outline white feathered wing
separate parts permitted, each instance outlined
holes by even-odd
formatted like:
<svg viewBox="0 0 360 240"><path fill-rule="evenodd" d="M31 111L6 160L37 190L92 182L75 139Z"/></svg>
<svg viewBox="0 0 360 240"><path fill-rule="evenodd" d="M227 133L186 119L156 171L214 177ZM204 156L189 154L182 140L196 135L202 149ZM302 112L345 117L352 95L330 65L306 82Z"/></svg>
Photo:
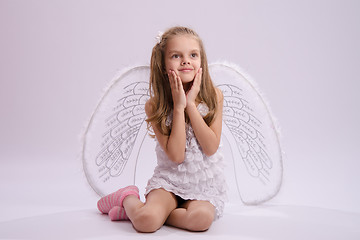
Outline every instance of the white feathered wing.
<svg viewBox="0 0 360 240"><path fill-rule="evenodd" d="M223 135L230 144L233 158L231 159L235 169L237 187L242 200L245 204L257 204L265 201L276 195L280 188L282 177L282 153L276 128L269 109L258 90L254 82L244 75L235 65L219 63L209 65L211 76L215 84L223 91L224 97L223 124ZM145 120L146 116L144 108L146 102L149 98L148 82L150 70L148 66L141 66L129 69L120 73L111 83L104 93L91 117L84 133L82 157L84 168L88 181L94 190L101 196L111 193L120 187L135 183L135 175L139 152L147 132Z"/></svg>

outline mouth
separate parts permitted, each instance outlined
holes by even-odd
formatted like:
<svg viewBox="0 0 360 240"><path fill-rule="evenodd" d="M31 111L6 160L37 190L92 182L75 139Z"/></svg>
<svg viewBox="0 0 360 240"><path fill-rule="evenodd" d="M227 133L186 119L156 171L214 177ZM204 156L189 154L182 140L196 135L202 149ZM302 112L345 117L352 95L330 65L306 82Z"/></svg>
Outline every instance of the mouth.
<svg viewBox="0 0 360 240"><path fill-rule="evenodd" d="M194 70L191 68L182 68L184 69L180 69L177 71L182 72L190 72Z"/></svg>

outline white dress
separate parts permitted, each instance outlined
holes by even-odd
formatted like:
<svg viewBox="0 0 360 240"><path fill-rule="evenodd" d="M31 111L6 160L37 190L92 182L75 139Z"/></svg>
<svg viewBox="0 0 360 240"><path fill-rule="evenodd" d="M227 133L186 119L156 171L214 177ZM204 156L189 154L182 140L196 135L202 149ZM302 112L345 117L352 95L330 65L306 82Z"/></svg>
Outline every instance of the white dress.
<svg viewBox="0 0 360 240"><path fill-rule="evenodd" d="M155 149L157 156L157 164L152 177L148 182L145 194L146 195L152 190L162 188L180 197L185 200L206 200L216 207L216 213L215 220L222 216L226 199L226 185L224 173L224 163L223 156L221 152L222 145L221 143L216 153L208 157L202 151L201 147L196 138L190 123L186 127L186 141L185 158L183 163L177 164L171 161L161 147L157 140ZM200 103L197 108L202 116L206 115L208 111L208 107L204 103ZM170 114L166 122L167 126L171 125L172 119L172 114Z"/></svg>

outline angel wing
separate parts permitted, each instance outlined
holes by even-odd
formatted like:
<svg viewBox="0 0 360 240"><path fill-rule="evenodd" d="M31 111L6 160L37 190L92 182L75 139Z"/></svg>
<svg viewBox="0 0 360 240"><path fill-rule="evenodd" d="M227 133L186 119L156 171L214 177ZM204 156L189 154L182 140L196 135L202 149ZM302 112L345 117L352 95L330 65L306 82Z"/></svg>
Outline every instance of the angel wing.
<svg viewBox="0 0 360 240"><path fill-rule="evenodd" d="M114 78L100 100L86 128L83 141L82 159L86 176L90 185L101 196L109 194L121 186L135 184L135 179L139 152L142 147L147 131L145 121L145 113L144 106L149 97L148 82L150 71L148 66L141 66L126 70ZM277 133L269 110L254 83L238 71L236 67L224 64L210 64L211 75L216 85L223 91L224 96L223 127L223 135L231 146L232 153L238 191L243 202L247 204L256 204L267 200L274 196L280 188L282 173L281 151Z"/></svg>
<svg viewBox="0 0 360 240"><path fill-rule="evenodd" d="M232 153L238 191L242 200L246 204L258 204L268 200L277 194L280 188L282 179L282 151L280 146L278 132L269 108L257 88L255 82L251 81L249 77L245 76L238 67L230 64L218 63L209 65L209 70L214 83L222 90L224 97L223 122L223 135L231 146Z"/></svg>
<svg viewBox="0 0 360 240"><path fill-rule="evenodd" d="M146 116L144 107L146 102L149 98L149 66L139 66L122 72L114 79L106 90L99 102L86 128L83 141L82 159L85 173L90 185L99 195L103 196L115 191L114 187L134 184L137 156L147 132L146 124L144 120Z"/></svg>

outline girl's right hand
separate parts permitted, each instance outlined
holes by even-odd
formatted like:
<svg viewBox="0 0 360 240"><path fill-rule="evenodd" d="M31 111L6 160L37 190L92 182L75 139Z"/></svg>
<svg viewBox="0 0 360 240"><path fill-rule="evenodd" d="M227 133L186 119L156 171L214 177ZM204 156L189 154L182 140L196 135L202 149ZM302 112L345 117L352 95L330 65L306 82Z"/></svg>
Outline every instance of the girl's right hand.
<svg viewBox="0 0 360 240"><path fill-rule="evenodd" d="M174 109L177 108L181 109L181 110L185 109L186 105L186 95L184 91L181 79L175 72L175 71L170 70L168 75L169 77L170 84L172 95L174 105Z"/></svg>

